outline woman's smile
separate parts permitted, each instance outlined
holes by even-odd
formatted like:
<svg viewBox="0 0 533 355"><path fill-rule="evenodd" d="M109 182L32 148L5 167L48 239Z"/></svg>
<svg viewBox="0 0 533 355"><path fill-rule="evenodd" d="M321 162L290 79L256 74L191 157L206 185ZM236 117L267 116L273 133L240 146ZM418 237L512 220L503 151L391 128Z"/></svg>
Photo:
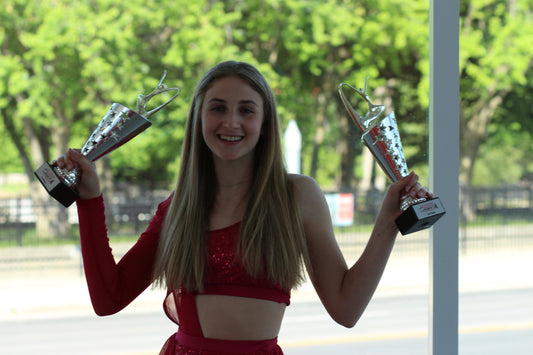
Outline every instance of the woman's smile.
<svg viewBox="0 0 533 355"><path fill-rule="evenodd" d="M237 136L223 135L219 135L219 138L224 141L231 142L236 142L241 140L244 138L241 136Z"/></svg>

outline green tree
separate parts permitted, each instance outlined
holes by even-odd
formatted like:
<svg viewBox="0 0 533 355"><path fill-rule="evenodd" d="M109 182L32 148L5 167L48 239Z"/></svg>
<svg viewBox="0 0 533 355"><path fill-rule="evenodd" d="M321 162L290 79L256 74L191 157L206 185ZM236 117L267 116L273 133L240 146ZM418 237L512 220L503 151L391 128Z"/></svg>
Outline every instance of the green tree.
<svg viewBox="0 0 533 355"><path fill-rule="evenodd" d="M311 159L306 159L307 171L329 186L354 187L355 147L361 150L358 136L339 101L337 86L340 82L362 83L367 74L376 79L374 87L393 87L392 92L381 94L407 104L397 105L401 111L417 110L416 93L422 70L416 66L421 51L419 34L427 31L425 2L419 1L406 7L395 1L365 2L309 1L167 1L130 1L127 5L105 0L97 0L86 4L63 1L33 1L9 0L0 14L2 21L2 99L0 103L4 127L18 152L25 171L30 177L37 166L63 153L68 146L81 146L113 100L131 106L137 95L153 88L164 69L168 70L168 83L182 88L179 104L158 113L150 130L115 152L107 162L112 168L101 168L102 174L110 174L102 181L111 183L113 175L126 180L166 182L172 174L168 166L170 160L177 165L188 103L198 77L215 63L226 59L246 60L258 66L268 78L278 97L280 113L286 122L291 118L296 118L304 134L305 148ZM60 235L67 232L50 229L51 223L40 217L42 235ZM32 187L36 206L49 200L40 187ZM397 20L398 13L404 14L404 24ZM409 23L412 31L402 30Z"/></svg>
<svg viewBox="0 0 533 355"><path fill-rule="evenodd" d="M421 57L427 54L427 18L428 6L425 1L417 1L407 4L396 1L364 1L360 2L316 1L269 1L230 2L248 19L242 32L242 36L234 36L241 47L252 52L260 61L269 63L281 77L276 91L282 117L296 118L304 137L304 171L317 178L323 185L336 188L353 190L358 182L354 178L356 155L362 150L359 140L360 136L349 119L339 99L337 85L344 81L357 85L363 84L366 75L371 77L372 97L379 101L395 102L401 114L421 114L415 120L416 124L425 123L426 114L419 108L417 94L419 85L423 85L422 74L426 71L427 61L420 61ZM423 137L417 141L421 147L425 141ZM395 108L390 104L389 109Z"/></svg>
<svg viewBox="0 0 533 355"><path fill-rule="evenodd" d="M533 34L532 9L528 0L472 0L461 3L461 18L460 59L461 77L460 81L461 99L460 103L461 141L460 181L467 186L471 185L474 178L475 164L490 133L493 120L504 101L516 88L527 84L526 75L533 65L531 42ZM500 126L504 131L512 132L515 121L520 119L512 115L508 115L504 118L505 124ZM465 201L464 218L473 218L475 212L469 201Z"/></svg>
<svg viewBox="0 0 533 355"><path fill-rule="evenodd" d="M96 0L84 3L61 0L7 0L0 10L0 51L0 130L10 139L5 152L17 152L19 165L16 169L25 171L34 185L33 172L39 165L60 155L70 146L80 148L113 101L133 107L138 94L152 91L165 69L169 72L165 83L182 88L181 97L154 117L152 127L104 160L100 169L110 198L113 177L135 183L148 182L151 187L167 187L176 174L184 128L191 97L198 78L215 63L230 59L247 61L257 66L266 76L275 92L283 125L295 118L303 134L303 172L312 175L327 189L353 190L376 179L376 167L360 165L367 161L360 137L339 99L337 85L343 81L361 88L369 75L368 91L373 102L385 104L388 112L394 110L397 116L409 166L418 170L427 163L427 117L429 78L428 3L424 0L405 2L397 0L362 1L301 0L147 1L133 0L124 4L106 0ZM472 0L462 3L461 71L462 176L471 182L475 158L495 155L495 151L484 146L486 139L505 145L520 131L527 130L529 111L520 96L529 91L526 75L531 75L530 47L528 40L531 36L531 13L526 0L503 1ZM66 226L39 217L40 233L44 235L66 235ZM513 145L516 163L527 167L528 150L527 142ZM51 201L39 185L31 187L36 206ZM517 178L531 172L531 167L516 172ZM162 96L149 104L155 106L167 98ZM513 110L522 110L518 118L509 113ZM52 203L59 210L55 215L65 212L57 203Z"/></svg>
<svg viewBox="0 0 533 355"><path fill-rule="evenodd" d="M465 184L470 184L473 178L473 169L481 147L487 138L492 120L506 97L518 87L527 84L526 76L533 64L531 42L533 34L532 12L529 1L523 0L504 1L498 0L473 0L462 3L460 63L461 67L461 104L460 108L462 137L461 142L461 181ZM508 116L505 123L509 125L519 118Z"/></svg>
<svg viewBox="0 0 533 355"><path fill-rule="evenodd" d="M110 100L121 102L127 105L134 105L136 97L148 83L153 87L162 73L161 67L153 69L142 60L148 51L149 42L145 42L136 32L136 24L149 19L149 12L130 12L130 4L122 7L110 1L77 2L61 1L30 1L8 0L1 11L2 31L0 86L1 95L0 108L4 126L18 152L25 171L32 183L34 206L44 206L50 199L32 176L35 168L65 152L69 145L80 146L90 133L89 127L95 127L110 105ZM57 214L46 213L37 208L38 234L43 236L68 235L66 211L58 206ZM158 70L154 80L149 76ZM139 8L139 3L131 8ZM76 138L71 140L73 132Z"/></svg>

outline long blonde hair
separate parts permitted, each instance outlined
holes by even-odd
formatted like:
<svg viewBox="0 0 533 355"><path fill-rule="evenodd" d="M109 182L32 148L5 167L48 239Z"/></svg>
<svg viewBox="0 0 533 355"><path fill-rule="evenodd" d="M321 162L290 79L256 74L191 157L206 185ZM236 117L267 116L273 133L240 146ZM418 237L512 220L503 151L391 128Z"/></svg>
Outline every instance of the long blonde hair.
<svg viewBox="0 0 533 355"><path fill-rule="evenodd" d="M283 160L279 120L272 90L261 73L254 67L246 63L229 61L218 64L205 74L198 84L192 102L188 117L177 184L161 233L153 276L155 284L175 290L182 286L191 291L202 291L207 262L206 235L209 217L213 206L216 186L212 154L202 138L201 110L205 94L215 80L229 76L235 76L244 80L262 96L264 109L263 133L255 149L254 176L240 230L237 255L249 274L254 277L265 277L286 290L298 285L304 278L304 264L309 265L305 237L299 212L293 197L292 187Z"/></svg>

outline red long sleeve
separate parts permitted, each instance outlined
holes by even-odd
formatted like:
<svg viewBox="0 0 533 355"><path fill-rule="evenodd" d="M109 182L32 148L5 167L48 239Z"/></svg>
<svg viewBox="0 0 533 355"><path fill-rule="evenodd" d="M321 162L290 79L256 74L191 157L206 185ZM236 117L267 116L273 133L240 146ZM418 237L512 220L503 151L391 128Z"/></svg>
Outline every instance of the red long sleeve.
<svg viewBox="0 0 533 355"><path fill-rule="evenodd" d="M170 197L159 205L156 213L146 230L128 252L116 263L110 247L104 213L105 209L103 196L93 199L77 200L81 246L85 274L92 304L96 314L103 316L116 313L125 307L147 288L150 284L160 232L170 201Z"/></svg>

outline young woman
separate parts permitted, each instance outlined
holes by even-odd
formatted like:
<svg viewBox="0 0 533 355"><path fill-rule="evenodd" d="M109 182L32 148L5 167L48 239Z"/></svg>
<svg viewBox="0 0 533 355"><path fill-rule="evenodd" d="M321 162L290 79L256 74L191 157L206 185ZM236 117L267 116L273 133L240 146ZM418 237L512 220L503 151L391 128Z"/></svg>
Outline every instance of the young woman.
<svg viewBox="0 0 533 355"><path fill-rule="evenodd" d="M413 173L389 187L366 248L357 262L349 269L335 239L329 211L323 193L315 181L308 176L288 174L284 166L276 104L271 90L263 76L252 65L236 62L224 62L211 69L200 81L194 95L188 118L177 185L172 195L160 205L148 228L133 247L117 264L113 259L106 231L103 199L95 166L73 149L55 163L62 168L81 170L80 198L77 202L85 272L94 309L98 315L107 315L120 311L152 283L165 287L168 291L164 304L165 313L180 326L163 347L160 354L282 354L277 339L285 309L290 302L290 291L302 281L306 270L325 308L336 322L347 327L354 326L372 297L385 267L398 231L394 221L400 212L400 197L405 194L419 197L432 196L418 184L418 176Z"/></svg>

